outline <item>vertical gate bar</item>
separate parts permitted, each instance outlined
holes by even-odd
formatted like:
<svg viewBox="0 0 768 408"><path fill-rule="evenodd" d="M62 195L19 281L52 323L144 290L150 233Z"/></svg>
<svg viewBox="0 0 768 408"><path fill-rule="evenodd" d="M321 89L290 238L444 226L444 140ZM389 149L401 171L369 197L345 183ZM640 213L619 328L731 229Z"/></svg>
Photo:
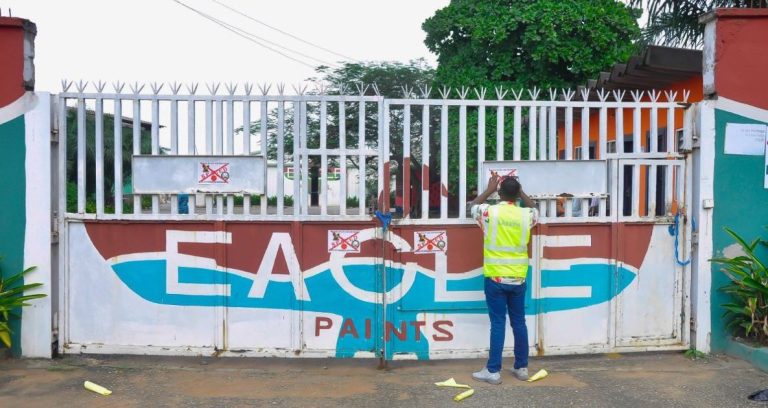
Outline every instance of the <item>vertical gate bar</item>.
<svg viewBox="0 0 768 408"><path fill-rule="evenodd" d="M672 203L674 200L674 166L669 165L664 167L665 181L665 215L672 215Z"/></svg>
<svg viewBox="0 0 768 408"><path fill-rule="evenodd" d="M358 146L359 150L358 165L358 206L359 216L365 215L366 188L365 184L366 180L366 157L365 150L367 150L365 120L366 122L365 105L364 100L360 100L358 106L359 113L358 122Z"/></svg>
<svg viewBox="0 0 768 408"><path fill-rule="evenodd" d="M650 126L649 130L650 146L650 153L656 153L659 151L658 142L658 109L655 102L650 111Z"/></svg>
<svg viewBox="0 0 768 408"><path fill-rule="evenodd" d="M485 160L486 153L485 142L486 137L485 126L485 106L478 106L477 138L478 151L477 156L477 195L479 195L484 185L484 181L483 164ZM487 180L485 180L486 184Z"/></svg>
<svg viewBox="0 0 768 408"><path fill-rule="evenodd" d="M67 205L67 164L67 147L68 143L67 120L68 119L67 98L59 96L57 99L59 139L58 148L58 182L59 190L58 205L59 221L61 222L64 218L64 214L68 212ZM60 227L59 232L63 231ZM117 151L120 149L114 149Z"/></svg>
<svg viewBox="0 0 768 408"><path fill-rule="evenodd" d="M260 101L260 139L261 155L263 159L265 168L263 195L260 197L261 215L267 215L268 188L267 175L269 166L268 157L268 113L268 101L266 96Z"/></svg>
<svg viewBox="0 0 768 408"><path fill-rule="evenodd" d="M402 167L403 180L401 188L403 218L408 218L410 211L410 177L411 133L411 105L406 103L404 106L403 121L403 169Z"/></svg>
<svg viewBox="0 0 768 408"><path fill-rule="evenodd" d="M539 160L547 160L547 125L548 123L547 118L547 114L548 108L545 106L541 106L539 110L539 133L538 131L539 139Z"/></svg>
<svg viewBox="0 0 768 408"><path fill-rule="evenodd" d="M657 202L656 197L657 169L657 165L650 165L648 172L648 187L649 185L648 192L649 203L648 208L648 217L656 217L656 212Z"/></svg>
<svg viewBox="0 0 768 408"><path fill-rule="evenodd" d="M227 100L226 134L227 138L226 142L225 154L230 155L234 155L234 101L230 95ZM231 194L227 194L227 214L234 214L234 196Z"/></svg>
<svg viewBox="0 0 768 408"><path fill-rule="evenodd" d="M223 152L223 145L224 137L223 133L224 129L223 118L223 101L215 101L214 108L215 106L215 134L213 148L213 155L221 155Z"/></svg>
<svg viewBox="0 0 768 408"><path fill-rule="evenodd" d="M133 114L132 133L133 151L133 155L137 155L141 154L141 120L140 101L138 98L133 100ZM136 194L132 188L133 198L133 210L134 214L141 214L142 210L141 205L141 196ZM131 174L131 178L133 179L133 174Z"/></svg>
<svg viewBox="0 0 768 408"><path fill-rule="evenodd" d="M582 148L581 159L584 160L591 160L589 149L590 141L590 135L589 131L590 127L590 122L589 107L585 105L582 109L581 114L581 150Z"/></svg>
<svg viewBox="0 0 768 408"><path fill-rule="evenodd" d="M429 216L429 197L430 175L430 154L429 131L429 105L425 103L422 109L422 165L421 170L422 174L421 197L421 218L426 220Z"/></svg>
<svg viewBox="0 0 768 408"><path fill-rule="evenodd" d="M345 102L340 100L339 105L338 123L339 133L339 142L340 156L339 160L340 170L340 187L339 191L340 201L339 203L340 209L339 215L344 216L347 212L346 208L347 192L347 176L346 133L346 117Z"/></svg>
<svg viewBox="0 0 768 408"><path fill-rule="evenodd" d="M187 102L188 117L187 118L187 154L192 155L196 153L195 111L195 101L191 94ZM195 214L197 204L195 194L188 194L188 202L189 214Z"/></svg>
<svg viewBox="0 0 768 408"><path fill-rule="evenodd" d="M171 142L171 155L178 155L178 100L174 98L170 103L171 107L170 118ZM178 197L175 193L171 197L171 214L176 215L178 212Z"/></svg>
<svg viewBox="0 0 768 408"><path fill-rule="evenodd" d="M214 150L214 155L220 155L223 153L224 135L223 110L223 100L218 100L215 104L215 127ZM216 211L217 215L224 215L224 203L223 196L217 193L216 198Z"/></svg>
<svg viewBox="0 0 768 408"><path fill-rule="evenodd" d="M284 211L284 174L285 168L284 157L285 145L284 147L285 127L285 100L281 98L278 103L277 122L277 140L276 144L277 150L277 161L275 174L277 191L277 216L283 215Z"/></svg>
<svg viewBox="0 0 768 408"><path fill-rule="evenodd" d="M639 217L640 191L640 164L633 164L632 167L632 217Z"/></svg>
<svg viewBox="0 0 768 408"><path fill-rule="evenodd" d="M599 150L599 155L600 159L605 160L607 157L607 109L604 105L600 107L599 116L599 134L598 138Z"/></svg>
<svg viewBox="0 0 768 408"><path fill-rule="evenodd" d="M447 194L448 188L448 111L448 105L444 104L441 107L441 140L440 138L441 158L440 175L441 179L440 194L441 206L440 204L441 218L444 220L448 218L448 198ZM499 143L497 138L497 147ZM501 131L503 135L503 128Z"/></svg>
<svg viewBox="0 0 768 408"><path fill-rule="evenodd" d="M504 161L504 107L501 105L497 107L497 121L496 144L496 161Z"/></svg>
<svg viewBox="0 0 768 408"><path fill-rule="evenodd" d="M243 149L242 154L248 156L251 154L251 124L250 126L251 118L251 102L248 96L244 96L242 101L243 107ZM244 194L243 201L243 215L250 215L251 201L251 194ZM266 162L265 164L265 170L266 168Z"/></svg>
<svg viewBox="0 0 768 408"><path fill-rule="evenodd" d="M382 141L383 145L383 157L385 162L384 171L384 208L386 213L390 213L391 177L391 162L390 139L390 105L386 100L383 104L384 113L382 118L383 124L383 134L384 136Z"/></svg>
<svg viewBox="0 0 768 408"><path fill-rule="evenodd" d="M633 109L633 153L637 154L643 152L642 145L642 130L641 113L641 109L639 103L635 103L635 107Z"/></svg>
<svg viewBox="0 0 768 408"><path fill-rule="evenodd" d="M522 108L519 104L514 107L513 140L513 160L521 161L522 149L521 139L522 121ZM481 185L478 185L478 194L480 191Z"/></svg>
<svg viewBox="0 0 768 408"><path fill-rule="evenodd" d="M460 106L459 117L459 151L460 155L459 162L459 213L458 218L462 219L466 217L466 210L467 170L467 126L466 122L467 106L463 102Z"/></svg>
<svg viewBox="0 0 768 408"><path fill-rule="evenodd" d="M682 165L678 165L674 167L675 169L675 184L676 200L680 209L684 206L685 202L684 201L684 176L685 178L684 170Z"/></svg>
<svg viewBox="0 0 768 408"><path fill-rule="evenodd" d="M549 141L548 154L549 160L557 160L559 157L559 153L557 147L557 124L556 120L557 116L557 109L554 105L549 108Z"/></svg>
<svg viewBox="0 0 768 408"><path fill-rule="evenodd" d="M565 124L565 160L573 160L573 107L569 105L566 109Z"/></svg>
<svg viewBox="0 0 768 408"><path fill-rule="evenodd" d="M620 205L619 199L621 190L618 183L624 178L619 173L620 166L619 165L619 161L614 159L608 161L611 180L609 187L609 195L610 202L604 198L601 197L599 205L599 215L601 218L606 217L608 204L610 207L611 220L618 222L621 214L619 205Z"/></svg>
<svg viewBox="0 0 768 408"><path fill-rule="evenodd" d="M122 123L122 101L119 97L115 97L114 102L113 130L114 170L114 209L115 215L120 216L123 212L123 179L122 175L123 167L122 168L123 155L122 146L123 146ZM59 129L66 129L66 127L62 128ZM64 142L66 145L66 138Z"/></svg>
<svg viewBox="0 0 768 408"><path fill-rule="evenodd" d="M624 128L623 117L624 109L621 103L619 103L619 107L615 111L616 120L615 118L616 129L615 144L616 144L615 149L617 154L621 154L625 153L624 144Z"/></svg>
<svg viewBox="0 0 768 408"><path fill-rule="evenodd" d="M529 154L528 160L536 160L537 152L537 107L533 104L529 109Z"/></svg>
<svg viewBox="0 0 768 408"><path fill-rule="evenodd" d="M321 212L323 216L327 215L328 205L328 187L327 183L328 173L327 140L327 101L323 97L320 107L320 140L321 162L320 176L321 190L320 202Z"/></svg>
<svg viewBox="0 0 768 408"><path fill-rule="evenodd" d="M152 108L151 139L151 155L159 155L159 100L157 96L153 94L151 108ZM156 194L152 194L152 214L159 214L159 196Z"/></svg>
<svg viewBox="0 0 768 408"><path fill-rule="evenodd" d="M68 235L66 229L66 214L70 211L67 207L68 195L67 186L68 182L67 165L67 146L69 142L69 137L67 123L68 117L67 99L59 95L56 99L58 114L58 148L57 175L58 195L57 210L58 246L57 250L58 260L57 264L58 268L59 285L63 288L68 287L67 274L66 260ZM68 316L67 309L68 296L60 296L58 300L59 311L57 324L60 329L59 338L59 352L63 351L63 345L69 342L68 338L69 326L66 322Z"/></svg>
<svg viewBox="0 0 768 408"><path fill-rule="evenodd" d="M691 323L691 302L687 300L690 299L691 285L692 264L689 263L683 267L682 299L686 300L685 302L676 302L678 305L682 303L684 308L682 315L683 324L682 333L682 341L685 346L690 345ZM694 216L689 212L693 205L693 193L692 188L693 184L692 165L693 155L686 155L684 162L682 164L684 173L685 199L683 205L686 209L686 214L690 217ZM691 221L687 220L684 224L684 233L685 235L683 247L683 259L689 259L693 256L692 251L692 240L693 226ZM686 122L687 127L691 122Z"/></svg>
<svg viewBox="0 0 768 408"><path fill-rule="evenodd" d="M170 122L171 140L170 153L173 155L177 155L179 150L178 147L179 142L178 137L178 99L174 99L170 101Z"/></svg>
<svg viewBox="0 0 768 408"><path fill-rule="evenodd" d="M301 180L300 175L300 158L299 153L301 148L300 143L301 123L300 118L302 106L301 102L293 101L293 148L291 157L293 169L293 196L292 215L297 216L300 212L300 202L301 198L300 185Z"/></svg>
<svg viewBox="0 0 768 408"><path fill-rule="evenodd" d="M380 99L377 104L377 142L378 156L377 173L378 177L376 201L376 206L378 210L383 211L384 209L384 191L385 187L384 172L384 119L384 103Z"/></svg>
<svg viewBox="0 0 768 408"><path fill-rule="evenodd" d="M301 211L302 215L308 215L310 187L309 172L309 160L307 138L307 104L306 100L302 99L300 113L300 142L302 154L301 173L301 184L302 188L301 201Z"/></svg>
<svg viewBox="0 0 768 408"><path fill-rule="evenodd" d="M204 147L204 153L209 155L213 153L213 102L210 98L205 101L205 112L206 134L206 143ZM209 194L205 194L205 213L209 215L213 213L213 197Z"/></svg>
<svg viewBox="0 0 768 408"><path fill-rule="evenodd" d="M618 190L614 196L614 197L618 198L617 206L611 208L611 211L616 213L618 220L622 220L625 217L624 212L624 207L625 197L624 192L626 187L624 180L624 174L626 170L625 168L624 161L619 160L613 162L618 164L617 168Z"/></svg>
<svg viewBox="0 0 768 408"><path fill-rule="evenodd" d="M234 155L234 100L230 99L227 99L227 104L226 133L227 138L224 153L227 155Z"/></svg>
<svg viewBox="0 0 768 408"><path fill-rule="evenodd" d="M104 141L103 98L97 97L95 101L95 144L94 148L95 152L95 167L96 201L96 212L98 216L104 214L104 201L105 197L104 190Z"/></svg>
<svg viewBox="0 0 768 408"><path fill-rule="evenodd" d="M673 153L676 149L677 142L676 137L675 109L673 104L671 102L667 110L667 138L666 149L667 153Z"/></svg>
<svg viewBox="0 0 768 408"><path fill-rule="evenodd" d="M85 164L86 158L86 131L85 108L85 101L82 97L78 98L77 125L77 211L79 213L85 213L86 207L86 168Z"/></svg>

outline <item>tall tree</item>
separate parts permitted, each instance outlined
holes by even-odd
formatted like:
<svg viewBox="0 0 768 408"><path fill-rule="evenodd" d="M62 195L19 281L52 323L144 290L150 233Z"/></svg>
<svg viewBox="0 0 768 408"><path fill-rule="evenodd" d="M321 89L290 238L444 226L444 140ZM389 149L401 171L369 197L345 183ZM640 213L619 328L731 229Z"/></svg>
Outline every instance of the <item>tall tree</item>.
<svg viewBox="0 0 768 408"><path fill-rule="evenodd" d="M640 12L616 0L452 0L449 5L439 10L421 25L426 34L425 45L438 56L437 81L450 86L484 86L505 85L509 87L570 87L581 84L615 62L627 59L635 48L633 43L641 36L637 21Z"/></svg>
<svg viewBox="0 0 768 408"><path fill-rule="evenodd" d="M698 22L700 16L716 8L748 8L752 7L761 8L768 7L768 0L630 0L629 4L634 7L643 7L648 13L647 23L643 30L643 38L645 42L673 46L700 48L702 44L704 26Z"/></svg>

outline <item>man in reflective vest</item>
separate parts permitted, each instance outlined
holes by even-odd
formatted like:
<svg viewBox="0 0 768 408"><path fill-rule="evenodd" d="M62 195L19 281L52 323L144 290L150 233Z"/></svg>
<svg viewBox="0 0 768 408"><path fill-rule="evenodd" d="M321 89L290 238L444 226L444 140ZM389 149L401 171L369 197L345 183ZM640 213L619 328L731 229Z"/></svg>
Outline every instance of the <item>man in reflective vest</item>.
<svg viewBox="0 0 768 408"><path fill-rule="evenodd" d="M494 174L491 178L485 191L470 203L472 216L477 221L484 233L484 288L491 326L489 358L486 367L472 375L475 380L496 384L501 384L502 350L504 345L506 317L508 312L514 337L514 368L510 372L520 380L528 380L528 334L525 319L525 308L526 280L529 265L528 246L532 227L536 224L538 215L533 202L522 190L520 183L516 177L508 177L500 181L498 175ZM493 206L484 203L497 189L501 201ZM521 200L526 209L518 206L518 200Z"/></svg>

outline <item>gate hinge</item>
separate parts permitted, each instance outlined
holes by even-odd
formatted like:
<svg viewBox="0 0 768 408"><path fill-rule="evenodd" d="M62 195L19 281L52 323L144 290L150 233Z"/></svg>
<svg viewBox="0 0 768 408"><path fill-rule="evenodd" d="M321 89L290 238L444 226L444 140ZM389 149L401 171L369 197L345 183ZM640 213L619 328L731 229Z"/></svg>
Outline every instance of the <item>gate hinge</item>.
<svg viewBox="0 0 768 408"><path fill-rule="evenodd" d="M54 211L51 221L52 222L51 227L51 244L55 244L59 242L59 224L58 213Z"/></svg>

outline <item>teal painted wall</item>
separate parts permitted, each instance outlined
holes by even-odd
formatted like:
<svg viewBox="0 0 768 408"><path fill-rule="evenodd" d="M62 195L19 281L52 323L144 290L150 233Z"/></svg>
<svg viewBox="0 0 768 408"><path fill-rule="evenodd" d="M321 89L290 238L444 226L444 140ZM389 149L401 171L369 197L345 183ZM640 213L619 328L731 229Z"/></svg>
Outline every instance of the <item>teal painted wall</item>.
<svg viewBox="0 0 768 408"><path fill-rule="evenodd" d="M24 255L26 212L25 158L26 157L24 115L0 125L0 190L3 194L0 200L0 258L0 272L5 277L16 274L24 269ZM17 318L11 318L12 341L13 345L12 353L16 356L21 355L21 319L19 310Z"/></svg>
<svg viewBox="0 0 768 408"><path fill-rule="evenodd" d="M715 109L716 138L715 142L714 195L715 208L713 214L713 248L714 256L721 256L724 249L735 242L723 229L729 227L748 241L760 236L768 238L768 195L768 189L764 188L765 156L724 155L725 128L727 123L764 123L721 110ZM722 304L727 302L727 297L718 289L728 283L728 279L718 266L712 266L712 289L711 294L712 316L712 351L725 351L731 338L731 334L726 332ZM768 250L761 248L761 255L768 260Z"/></svg>

